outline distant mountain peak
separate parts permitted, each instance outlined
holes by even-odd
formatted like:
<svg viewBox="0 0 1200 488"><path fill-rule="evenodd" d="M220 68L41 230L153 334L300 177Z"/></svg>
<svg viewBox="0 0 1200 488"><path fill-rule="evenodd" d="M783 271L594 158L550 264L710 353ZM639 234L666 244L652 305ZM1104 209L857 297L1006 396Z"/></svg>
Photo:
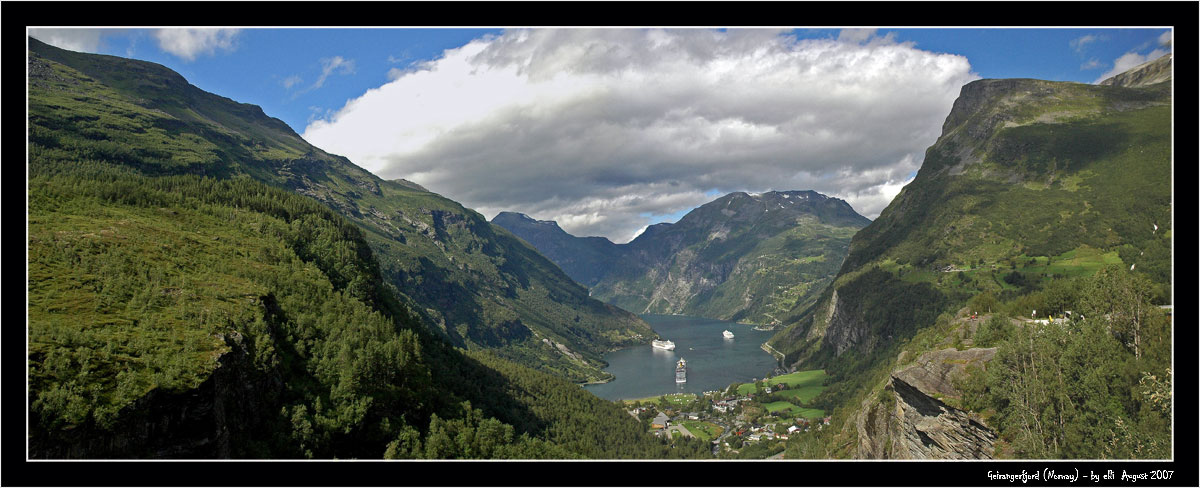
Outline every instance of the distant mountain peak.
<svg viewBox="0 0 1200 488"><path fill-rule="evenodd" d="M1098 84L1125 87L1142 87L1172 80L1172 54L1169 53L1154 60L1139 65L1102 81Z"/></svg>
<svg viewBox="0 0 1200 488"><path fill-rule="evenodd" d="M603 238L579 238L557 229L549 231L550 222L540 222L515 212L502 212L491 221L524 239L566 271L574 280L591 288L593 295L623 308L641 313L680 313L757 323L778 322L784 314L815 301L818 293L836 272L847 250L851 234L871 222L857 213L846 202L809 190L732 192L691 210L677 221L648 225L633 241L617 245Z"/></svg>
<svg viewBox="0 0 1200 488"><path fill-rule="evenodd" d="M542 220L536 219L524 213L508 211L502 211L495 216L492 220L492 222L520 221L528 225L537 225L556 228L561 230L561 229L555 220Z"/></svg>
<svg viewBox="0 0 1200 488"><path fill-rule="evenodd" d="M524 213L508 211L502 211L497 214L495 218L515 218L532 221L533 219Z"/></svg>

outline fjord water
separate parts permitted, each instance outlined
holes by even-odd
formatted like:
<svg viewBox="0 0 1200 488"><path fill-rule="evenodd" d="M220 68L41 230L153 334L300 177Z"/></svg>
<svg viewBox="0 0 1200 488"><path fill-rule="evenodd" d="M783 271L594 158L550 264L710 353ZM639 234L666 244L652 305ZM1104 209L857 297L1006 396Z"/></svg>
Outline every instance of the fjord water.
<svg viewBox="0 0 1200 488"><path fill-rule="evenodd" d="M642 315L643 319L661 336L675 343L675 350L669 351L654 348L648 344L613 351L603 357L610 365L604 370L615 375L615 379L609 383L585 385L584 388L598 396L609 400L642 398L677 392L701 393L705 391L724 389L728 384L766 377L776 366L776 359L759 347L772 335L772 331L757 331L750 325L697 317L669 315ZM675 365L681 357L687 361L687 383L675 384ZM735 339L725 339L721 334L726 329L735 335Z"/></svg>

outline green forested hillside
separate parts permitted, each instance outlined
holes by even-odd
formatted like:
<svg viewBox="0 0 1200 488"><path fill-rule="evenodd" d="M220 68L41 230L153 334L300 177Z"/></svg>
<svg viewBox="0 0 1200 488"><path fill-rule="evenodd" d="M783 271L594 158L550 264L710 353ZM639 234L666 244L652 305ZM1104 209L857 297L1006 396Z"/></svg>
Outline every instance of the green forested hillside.
<svg viewBox="0 0 1200 488"><path fill-rule="evenodd" d="M147 174L187 174L226 178L248 178L292 191L323 203L359 226L378 260L383 279L393 286L400 300L455 345L473 349L492 349L506 358L580 382L606 378L600 354L620 346L647 342L655 333L635 315L588 298L587 292L526 244L455 202L409 184L382 180L344 159L311 146L280 121L266 116L260 109L199 90L172 71L152 63L65 51L31 40L31 87L36 91L30 108L31 140L51 150L68 145L92 157L117 161ZM66 139L54 131L70 131Z"/></svg>
<svg viewBox="0 0 1200 488"><path fill-rule="evenodd" d="M378 249L380 237L335 206L279 184L305 164L317 166L316 150L288 136L259 110L200 92L147 63L59 51L31 40L29 58L28 222L29 452L30 458L360 458L401 457L444 458L621 458L690 456L705 452L681 444L673 448L647 433L641 424L612 403L598 399L562 377L531 369L485 352L464 353L409 308L414 300L396 292L409 284L388 279L395 268ZM596 328L584 324L567 337L604 336L621 327ZM511 251L496 244L512 262L536 255L525 246ZM531 290L541 285L530 270L518 275ZM86 74L38 53L47 53L90 70ZM551 288L545 296L574 290ZM301 179L322 174L310 169Z"/></svg>
<svg viewBox="0 0 1200 488"><path fill-rule="evenodd" d="M830 438L823 447L807 446L807 454L839 452L841 456L917 455L861 436L876 422L894 435L914 426L898 416L890 424L871 415L886 410L897 377L914 358L943 347L998 346L993 366L969 375L974 386L963 390L958 406L984 419L1000 434L994 455L1020 457L1152 457L1161 454L1168 431L1160 414L1152 414L1164 401L1141 395L1142 381L1161 381L1169 375L1170 355L1145 355L1138 341L1168 342L1171 327L1157 306L1171 304L1172 230L1170 82L1135 88L1019 79L978 81L966 85L917 175L876 219L853 238L845 264L817 303L803 311L769 342L799 368L825 367L837 380L818 402L840 409L840 421L859 424L858 438ZM1117 305L1134 307L1137 335L1113 324L1125 315L1097 308L1098 294ZM969 316L977 313L1014 321L1000 342ZM1075 318L1066 335L1050 335L1050 330L1033 319ZM1020 378L1034 362L1058 363L1054 377ZM1071 393L1050 385L1073 379L1104 388ZM1145 442L1143 450L1102 446L1126 429L1120 442ZM1040 424L1031 438L1030 425L1051 420L1057 425ZM1103 295L1098 289L1122 289Z"/></svg>

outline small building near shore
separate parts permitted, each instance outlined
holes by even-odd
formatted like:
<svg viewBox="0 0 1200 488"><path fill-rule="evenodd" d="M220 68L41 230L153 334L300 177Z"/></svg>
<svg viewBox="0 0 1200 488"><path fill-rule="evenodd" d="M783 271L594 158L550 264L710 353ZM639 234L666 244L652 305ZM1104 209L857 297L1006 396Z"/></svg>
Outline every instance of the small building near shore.
<svg viewBox="0 0 1200 488"><path fill-rule="evenodd" d="M660 412L651 422L651 428L656 429L662 429L666 428L669 424L669 419L664 413Z"/></svg>

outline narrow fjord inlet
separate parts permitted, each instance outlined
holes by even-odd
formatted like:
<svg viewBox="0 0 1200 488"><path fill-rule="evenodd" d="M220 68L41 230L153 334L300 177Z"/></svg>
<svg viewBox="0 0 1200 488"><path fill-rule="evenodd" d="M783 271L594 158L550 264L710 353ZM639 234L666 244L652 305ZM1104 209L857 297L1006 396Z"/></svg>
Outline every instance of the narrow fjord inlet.
<svg viewBox="0 0 1200 488"><path fill-rule="evenodd" d="M585 389L604 399L638 399L679 392L698 393L726 389L730 384L748 382L770 376L777 366L776 360L760 346L772 335L771 331L754 330L753 326L697 317L665 315L642 315L658 334L671 340L676 345L672 351L646 345L636 346L607 353L603 359L610 364L605 370L616 378L608 383L585 385ZM676 383L676 368L680 359L686 360L686 382ZM736 330L736 339L724 338L722 330Z"/></svg>

